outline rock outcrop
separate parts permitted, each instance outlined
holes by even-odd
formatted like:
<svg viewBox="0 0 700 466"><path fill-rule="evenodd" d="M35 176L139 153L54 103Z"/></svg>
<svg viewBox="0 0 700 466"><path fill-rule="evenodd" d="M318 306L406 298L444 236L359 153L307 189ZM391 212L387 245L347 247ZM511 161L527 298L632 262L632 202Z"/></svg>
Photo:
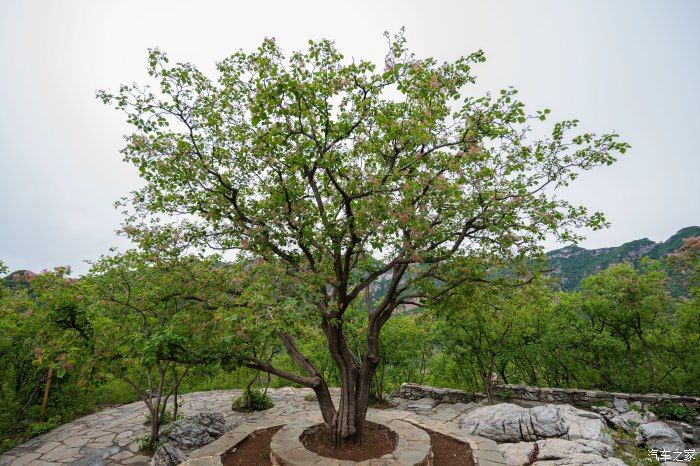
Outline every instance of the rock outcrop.
<svg viewBox="0 0 700 466"><path fill-rule="evenodd" d="M229 428L226 424L225 418L219 413L200 413L196 415L178 420L171 424L167 437L169 443L185 451L199 448L213 441L225 433Z"/></svg>
<svg viewBox="0 0 700 466"><path fill-rule="evenodd" d="M676 431L667 424L661 421L657 421L640 425L637 432L636 439L639 445L643 444L652 449L672 451L682 451L686 448L683 441Z"/></svg>
<svg viewBox="0 0 700 466"><path fill-rule="evenodd" d="M607 432L605 422L601 415L582 410L569 405L557 405L551 404L527 408L507 403L494 405L478 408L470 412L460 420L460 428L467 430L470 434L479 435L500 442L507 442L511 443L524 441L529 442L550 438L561 438L567 440L590 440L613 446L612 436Z"/></svg>
<svg viewBox="0 0 700 466"><path fill-rule="evenodd" d="M176 466L183 462L187 459L186 454L176 447L165 443L156 451L150 462L150 466Z"/></svg>
<svg viewBox="0 0 700 466"><path fill-rule="evenodd" d="M219 413L206 412L175 421L165 428L161 438L164 443L156 452L150 462L150 466L174 466L186 460L189 452L212 442L228 431L240 424L240 419L235 419L227 424L223 415Z"/></svg>
<svg viewBox="0 0 700 466"><path fill-rule="evenodd" d="M573 441L554 438L532 442L506 443L498 446L508 466L551 465L588 465L611 466L624 466L624 462L616 458L611 457L613 448L609 445L601 442L579 440Z"/></svg>
<svg viewBox="0 0 700 466"><path fill-rule="evenodd" d="M525 408L512 404L505 403L478 408L466 414L460 421L460 428L467 430L471 434L482 436L502 443L497 446L506 460L507 466L521 466L538 465L542 466L587 465L614 466L624 465L623 461L612 457L614 442L601 415L579 409L569 405L558 405L550 404L529 408Z"/></svg>

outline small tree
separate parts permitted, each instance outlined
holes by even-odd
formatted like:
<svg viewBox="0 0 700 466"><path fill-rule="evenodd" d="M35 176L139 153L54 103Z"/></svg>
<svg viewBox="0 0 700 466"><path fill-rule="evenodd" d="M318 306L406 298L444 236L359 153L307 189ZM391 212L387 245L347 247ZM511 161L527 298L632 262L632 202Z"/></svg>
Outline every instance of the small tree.
<svg viewBox="0 0 700 466"><path fill-rule="evenodd" d="M619 351L618 368L613 368L608 365L601 367L602 371L611 372L617 379L616 383L629 391L650 390L656 382L667 376L666 371L674 369L665 367L659 345L664 334L668 332L669 317L672 313L672 300L665 286L669 280L660 263L646 259L636 269L629 263L617 264L584 279L579 292L563 300L561 306L574 306L574 312L584 317L591 325L590 331L597 335L592 339L608 339L615 344L609 345L608 352Z"/></svg>
<svg viewBox="0 0 700 466"><path fill-rule="evenodd" d="M177 394L181 382L192 365L206 363L221 358L224 343L227 351L232 339L228 337L220 338L231 333L229 322L221 318L222 279L226 276L214 258L203 260L177 252L139 251L131 250L123 254L104 257L92 267L90 279L94 285L96 298L91 319L95 330L95 353L107 371L125 380L145 403L150 414L151 426L150 447L157 442L160 428L165 418L168 401Z"/></svg>
<svg viewBox="0 0 700 466"><path fill-rule="evenodd" d="M84 290L82 283L70 277L70 267L65 266L35 274L29 271L14 274L9 278L14 285L10 288L0 290L0 373L2 380L9 382L1 387L3 393L13 387L14 394L4 397L9 408L14 405L15 415L14 422L7 425L16 425L24 419L32 406L40 399L38 418L44 421L49 400L58 379L63 381L64 388L70 385L65 381L76 382L71 387L83 386L89 376L90 357L92 340L90 326L85 313L87 305L83 300ZM70 372L71 378L65 378Z"/></svg>
<svg viewBox="0 0 700 466"><path fill-rule="evenodd" d="M538 243L549 234L559 239L576 240L572 227L601 227L605 219L553 196L553 191L570 183L581 171L613 163L616 155L629 147L613 134L570 134L577 124L576 119L555 124L548 138L530 139L529 123L546 119L547 109L528 116L512 88L478 98L464 96L465 87L474 82L471 66L484 60L481 51L442 65L432 58L419 60L407 50L401 34L391 41L383 68L362 60L346 61L330 41L310 42L309 48L286 59L273 39L266 39L255 53L237 52L217 65L219 77L215 82L187 62L171 65L164 52L150 51L148 71L158 87L122 86L116 95L101 91L98 97L124 111L136 131L127 137L124 159L138 167L146 185L130 199L138 215L186 214L186 238L193 243L233 251L285 267L284 275L310 291L306 299L313 304L313 318L308 306L300 306L294 318L318 324L340 375L340 405L335 407L324 379L314 363L299 351L290 327L278 327L277 336L303 373L282 370L257 358L248 358L247 365L314 389L324 421L333 430L335 442L360 439L372 380L379 361L379 333L396 308L409 303L418 304L432 297L421 291L421 284L440 282L444 290L473 276L443 274L443 267L476 251L514 260L540 250ZM355 355L348 346L344 323L346 311L364 299L368 315L363 353ZM369 290L384 279L384 294L375 298Z"/></svg>
<svg viewBox="0 0 700 466"><path fill-rule="evenodd" d="M521 351L531 329L531 323L539 311L552 305L552 294L546 286L537 282L531 282L517 287L507 281L493 283L488 285L466 284L456 288L447 296L434 305L434 311L445 318L446 324L442 330L443 350L463 364L470 360L476 366L480 383L489 402L493 402L493 388L496 383L495 376L499 373L504 379L509 365L514 359L514 355Z"/></svg>

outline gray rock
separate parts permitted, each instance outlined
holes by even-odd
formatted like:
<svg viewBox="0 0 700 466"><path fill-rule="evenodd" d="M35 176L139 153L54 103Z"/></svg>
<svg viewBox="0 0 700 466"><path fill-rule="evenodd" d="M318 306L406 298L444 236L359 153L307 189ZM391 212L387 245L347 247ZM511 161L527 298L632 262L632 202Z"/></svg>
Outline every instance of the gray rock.
<svg viewBox="0 0 700 466"><path fill-rule="evenodd" d="M636 431L637 427L646 422L640 414L636 411L629 411L622 414L620 414L608 420L610 421L614 426L620 428L629 433L632 433Z"/></svg>
<svg viewBox="0 0 700 466"><path fill-rule="evenodd" d="M429 398L423 398L418 400L414 401L407 405L405 409L411 411L417 412L428 411L432 410L439 401L435 399Z"/></svg>
<svg viewBox="0 0 700 466"><path fill-rule="evenodd" d="M635 408L639 411L643 411L643 405L641 401L634 401L628 404L630 404L630 409Z"/></svg>
<svg viewBox="0 0 700 466"><path fill-rule="evenodd" d="M623 414L629 411L629 405L627 401L627 400L619 398L614 398L613 401L613 407L619 414Z"/></svg>
<svg viewBox="0 0 700 466"><path fill-rule="evenodd" d="M176 426L174 426L168 435L168 439L169 443L174 445L181 449L190 450L198 448L208 444L215 440L215 437L210 434L204 426L191 422L186 422Z"/></svg>
<svg viewBox="0 0 700 466"><path fill-rule="evenodd" d="M694 427L689 424L682 422L681 421L680 425L682 432L682 438L685 444L690 444L690 445L694 444Z"/></svg>
<svg viewBox="0 0 700 466"><path fill-rule="evenodd" d="M592 446L584 442L580 441L574 442L562 439L548 439L536 442L538 446L537 459L533 464L538 465L576 465L580 464L601 465L611 466L616 465L624 465L625 463L618 459L609 457L612 452L612 447L606 448L604 457L599 450L601 447L599 442Z"/></svg>
<svg viewBox="0 0 700 466"><path fill-rule="evenodd" d="M571 440L575 440L579 439L586 440L592 440L610 445L614 445L614 441L611 435L608 431L606 424L603 418L600 414L588 412L574 407L570 405L556 405L560 416L563 422L568 425L568 430L564 438Z"/></svg>
<svg viewBox="0 0 700 466"><path fill-rule="evenodd" d="M544 438L559 437L566 434L570 427L565 423L559 411L559 406L555 405L544 405L535 407L530 409L530 424L532 427L532 437L537 438Z"/></svg>
<svg viewBox="0 0 700 466"><path fill-rule="evenodd" d="M186 455L179 449L171 444L165 443L155 452L149 463L150 466L176 466L183 462L187 459Z"/></svg>
<svg viewBox="0 0 700 466"><path fill-rule="evenodd" d="M200 413L196 415L175 421L170 426L169 432L167 435L168 442L179 449L187 451L199 448L210 443L231 429L231 425L227 425L224 417L219 413Z"/></svg>
<svg viewBox="0 0 700 466"><path fill-rule="evenodd" d="M516 443L506 443L498 444L497 448L502 454L507 466L529 466L532 462L535 445L535 442L520 442Z"/></svg>
<svg viewBox="0 0 700 466"><path fill-rule="evenodd" d="M473 406L474 406L474 403L464 403L458 402L453 405L452 409L459 412L463 412L469 409Z"/></svg>
<svg viewBox="0 0 700 466"><path fill-rule="evenodd" d="M611 419L619 414L616 411L609 407L605 406L595 406L591 407L592 411L602 415L605 419L609 421Z"/></svg>
<svg viewBox="0 0 700 466"><path fill-rule="evenodd" d="M218 438L219 437L229 430L224 417L221 413L205 412L186 418L190 422L198 424L204 427L210 435Z"/></svg>
<svg viewBox="0 0 700 466"><path fill-rule="evenodd" d="M558 437L570 440L592 440L610 445L614 444L611 436L605 429L606 425L602 417L598 414L584 411L569 405L544 405L526 409L508 402L494 405L477 408L467 414L459 421L459 426L470 434L482 436L500 442L511 442L532 441L547 438Z"/></svg>
<svg viewBox="0 0 700 466"><path fill-rule="evenodd" d="M478 435L500 442L517 442L525 440L533 440L530 435L526 435L521 429L522 424L529 426L529 410L513 404L507 403L479 407L466 414L459 422L459 427L466 430L471 434Z"/></svg>
<svg viewBox="0 0 700 466"><path fill-rule="evenodd" d="M572 453L563 458L560 458L548 460L537 461L531 464L539 466L618 466L626 466L626 463L619 459L615 458L603 458L597 455L581 453Z"/></svg>
<svg viewBox="0 0 700 466"><path fill-rule="evenodd" d="M606 458L613 456L613 446L605 443L592 440L585 440L579 439L573 442L582 445L591 450L597 454Z"/></svg>
<svg viewBox="0 0 700 466"><path fill-rule="evenodd" d="M581 440L573 441L561 439L547 439L534 442L504 443L497 446L502 454L507 466L552 465L589 465L612 466L624 465L625 463L616 458L612 458L612 446L594 441L585 441Z"/></svg>
<svg viewBox="0 0 700 466"><path fill-rule="evenodd" d="M684 450L685 446L680 436L670 426L665 423L660 421L648 423L640 425L637 431L636 440L639 445L643 444L652 449L673 451Z"/></svg>
<svg viewBox="0 0 700 466"><path fill-rule="evenodd" d="M688 433L689 432L683 432L682 434L682 438L683 442L687 444L692 445L694 444L694 436L692 432Z"/></svg>

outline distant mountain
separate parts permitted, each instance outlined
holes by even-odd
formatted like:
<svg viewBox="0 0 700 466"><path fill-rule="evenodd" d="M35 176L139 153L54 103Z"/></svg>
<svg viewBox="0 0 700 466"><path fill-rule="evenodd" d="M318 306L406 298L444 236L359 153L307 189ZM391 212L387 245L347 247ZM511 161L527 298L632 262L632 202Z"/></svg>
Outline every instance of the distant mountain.
<svg viewBox="0 0 700 466"><path fill-rule="evenodd" d="M616 247L596 249L586 249L573 245L552 251L547 253L548 267L553 270L551 274L560 279L561 287L566 290L573 290L577 288L585 277L596 273L612 265L624 262L628 262L636 265L643 258L660 259L675 251L682 245L683 239L695 236L700 236L700 226L690 226L682 229L665 241L657 243L645 238L629 242Z"/></svg>
<svg viewBox="0 0 700 466"><path fill-rule="evenodd" d="M689 237L700 236L700 226L690 226L682 229L665 241L657 243L645 238L629 242L616 247L593 249L587 249L572 245L546 253L551 275L559 278L562 289L570 291L577 289L584 278L607 268L612 265L624 262L629 262L636 266L642 258L660 259L677 250L682 244L684 239ZM26 277L26 273L32 273L24 270L18 270L0 279L10 289L28 288L29 284ZM374 297L384 296L392 275L387 273L373 284L371 290ZM679 282L670 284L674 294L683 293Z"/></svg>

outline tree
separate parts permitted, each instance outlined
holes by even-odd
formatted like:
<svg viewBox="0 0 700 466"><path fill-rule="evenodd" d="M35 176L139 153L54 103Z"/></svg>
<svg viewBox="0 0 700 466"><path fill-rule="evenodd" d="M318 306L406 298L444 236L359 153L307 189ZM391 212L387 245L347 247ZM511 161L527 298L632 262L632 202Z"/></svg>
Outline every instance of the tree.
<svg viewBox="0 0 700 466"><path fill-rule="evenodd" d="M637 391L651 387L657 377L656 368L659 356L654 344L657 339L654 333L665 332L660 323L668 320L671 310L671 298L663 285L668 281L668 277L657 262L647 260L642 263L640 269L636 269L629 263L617 264L597 274L586 278L582 283L579 311L589 319L595 326L599 326L624 345L624 353L628 369L624 372L629 373L628 389ZM646 381L639 381L639 375L645 373ZM645 367L645 371L639 370L640 361Z"/></svg>
<svg viewBox="0 0 700 466"><path fill-rule="evenodd" d="M76 383L84 384L94 367L91 358L94 344L91 325L87 314L88 304L86 296L89 292L84 283L70 277L71 271L70 266L60 266L51 271L46 270L39 274L29 274L30 289L33 297L33 317L37 322L36 334L32 337L36 343L35 354L35 364L46 369L46 376L39 419L44 419L52 382L54 378L63 379L68 372L72 372L77 366L80 370Z"/></svg>
<svg viewBox="0 0 700 466"><path fill-rule="evenodd" d="M585 170L611 163L629 147L613 134L572 134L577 120L555 123L549 136L539 140L531 138L530 123L546 119L547 109L528 116L514 89L503 90L496 96L464 97L465 87L474 82L471 66L485 60L481 51L442 65L432 58L419 60L407 50L402 34L391 39L383 70L365 60L346 61L329 40L310 41L308 49L285 58L274 39L266 39L254 53L237 52L217 65L219 76L215 82L189 63L172 64L161 50L150 51L148 71L158 87L122 86L116 94L100 91L98 97L124 111L136 131L127 137L124 159L137 167L146 184L126 202L134 209L130 221L176 215L189 242L279 264L286 276L312 291L308 296L340 376L340 405L334 406L326 382L315 364L300 352L288 328L278 328L279 339L303 373L284 371L256 359L247 360L249 366L312 388L317 395L324 422L333 430L335 442L360 439L372 380L379 361L379 333L396 308L430 299L420 285L439 281L443 290L474 277L442 274L445 266L476 251L511 260L541 251L537 243L547 235L564 240L576 240L572 227L602 227L604 216L570 204L552 194ZM348 345L344 322L346 312L358 301L364 301L368 313L363 354L353 354ZM381 279L387 280L384 294L374 299L369 290ZM308 308L304 306L295 318L309 320Z"/></svg>
<svg viewBox="0 0 700 466"><path fill-rule="evenodd" d="M150 447L157 442L160 428L166 416L168 402L173 396L177 407L177 395L180 384L192 366L219 360L227 355L234 339L229 321L221 318L221 306L227 299L224 281L227 276L214 257L204 260L175 251L133 250L104 257L92 267L89 279L94 288L95 299L91 319L95 334L95 354L105 370L127 382L149 409L151 424Z"/></svg>
<svg viewBox="0 0 700 466"><path fill-rule="evenodd" d="M66 388L84 384L89 375L88 366L91 342L90 327L85 315L86 306L82 299L85 292L81 283L69 277L71 267L65 266L35 274L29 271L13 274L10 278L15 286L0 290L0 375L4 383L0 387L7 418L13 417L12 422L0 422L14 429L23 421L33 418L44 421L50 397L61 380ZM36 416L33 412L33 407L39 398L41 402Z"/></svg>
<svg viewBox="0 0 700 466"><path fill-rule="evenodd" d="M32 303L25 289L13 290L5 285L6 280L1 280L0 285L0 400L0 435L4 436L10 434L24 418L25 411L39 399L41 384L41 377L46 372L37 370L34 364L36 344L34 340L37 330L37 320L33 318ZM0 263L0 273L5 273L2 263ZM21 277L13 277L16 282Z"/></svg>
<svg viewBox="0 0 700 466"><path fill-rule="evenodd" d="M389 390L397 390L402 382L415 382L421 384L425 383L428 367L428 361L436 345L436 334L433 322L426 314L420 315L402 315L388 321L382 330L379 347L380 361L371 394L379 401L384 400L384 394Z"/></svg>
<svg viewBox="0 0 700 466"><path fill-rule="evenodd" d="M669 350L672 359L678 368L677 386L684 387L684 393L696 394L700 392L700 387L697 382L700 378L700 368L696 361L700 360L700 236L685 238L682 246L674 254L670 254L667 258L668 263L675 272L680 274L684 283L688 290L688 298L679 297L675 308L676 312L677 325L672 326L673 332L666 346Z"/></svg>
<svg viewBox="0 0 700 466"><path fill-rule="evenodd" d="M522 351L528 334L532 332L534 316L551 305L552 295L548 288L539 282L529 282L521 286L513 285L507 282L494 282L488 285L468 283L456 288L453 293L436 303L433 308L436 314L445 318L447 324L442 329L442 342L447 353L464 365L466 361L471 361L476 366L480 383L489 402L493 401L493 388L496 383L494 375L498 374L505 379L506 371L510 363L514 361L516 354Z"/></svg>

